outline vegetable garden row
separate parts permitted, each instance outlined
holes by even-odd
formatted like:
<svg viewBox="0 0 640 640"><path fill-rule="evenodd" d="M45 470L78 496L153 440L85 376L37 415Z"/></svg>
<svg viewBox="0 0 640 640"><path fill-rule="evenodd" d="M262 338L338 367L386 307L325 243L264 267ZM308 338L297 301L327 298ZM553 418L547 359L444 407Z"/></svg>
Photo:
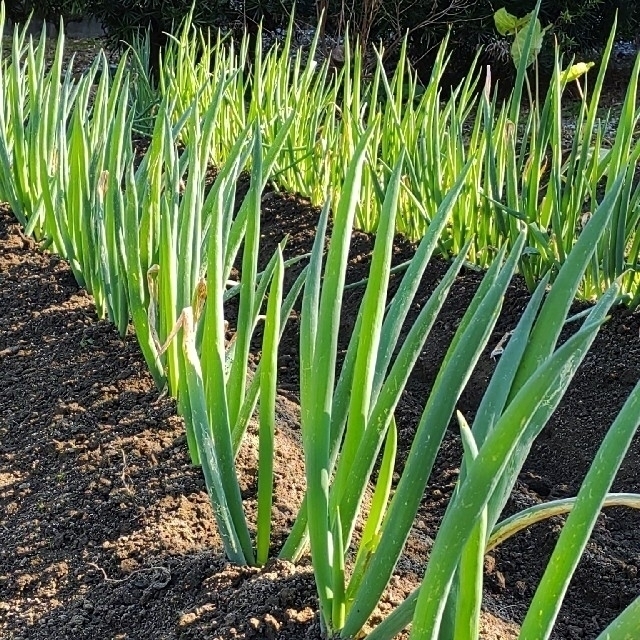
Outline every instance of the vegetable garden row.
<svg viewBox="0 0 640 640"><path fill-rule="evenodd" d="M67 259L79 284L93 294L100 315L108 315L123 336L131 321L155 383L176 398L193 463L201 466L227 556L237 564L265 564L273 550L270 541L278 346L294 306L300 313L300 406L307 493L279 557L296 561L310 548L325 635L357 638L378 602L404 548L441 443L463 389L490 336L511 278L519 270L532 290L530 302L507 343L472 424L456 413L464 450L459 479L431 552L422 585L367 636L373 639L391 638L411 622L411 639L479 638L484 553L535 521L561 513L570 513L521 629L521 638L548 638L570 580L603 506L640 507L640 495L608 493L640 421L640 382L612 424L577 497L526 510L502 522L499 517L532 445L556 407L613 305L640 303L640 201L637 91L640 57L636 63L613 139L598 107L615 34L611 35L593 89L573 66L563 71L559 55L550 85L544 96L527 70L542 31L535 15L502 27L519 41L517 85L505 105L499 102L488 72L473 70L443 101L439 86L448 54L444 42L430 82L422 89L403 58L389 80L379 58L370 74L359 46L346 49L343 69L315 62L316 39L308 52L292 50L292 28L283 43L267 51L220 37L213 40L186 25L164 52L157 84L149 76L148 41L141 40L112 72L103 53L79 80L63 67L64 36L49 67L45 58L45 33L38 43L16 30L11 51L0 63L0 192L28 234ZM470 262L486 269L483 281L460 323L424 408L400 481L393 483L397 443L394 409L460 268ZM313 249L299 278L285 291L282 246L259 272L261 195L268 182L324 203ZM362 304L343 364L337 367L341 304L353 226L377 233ZM259 422L258 521L247 523L234 462L254 412ZM401 330L432 255L452 257L451 267L402 341ZM395 295L387 297L395 232L419 241ZM572 142L565 144L562 97L568 82L583 81ZM640 615L639 597L603 633L602 638L634 637ZM568 317L575 295L596 301L586 312ZM249 367L257 328L263 344L257 368ZM238 201L237 182L245 170L251 175L248 192ZM560 332L569 321L580 327L561 344ZM145 154L137 154L132 138L148 136ZM238 314L233 326L225 321L232 298ZM365 493L373 483L373 498L365 510ZM324 244L330 215L332 223L328 250Z"/></svg>

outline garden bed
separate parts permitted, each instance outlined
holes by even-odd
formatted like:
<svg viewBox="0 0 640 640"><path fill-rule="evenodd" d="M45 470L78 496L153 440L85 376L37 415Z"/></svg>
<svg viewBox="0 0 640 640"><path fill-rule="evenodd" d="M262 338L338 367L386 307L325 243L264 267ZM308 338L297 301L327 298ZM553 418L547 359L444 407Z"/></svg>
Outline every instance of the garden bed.
<svg viewBox="0 0 640 640"><path fill-rule="evenodd" d="M182 424L172 401L158 396L132 334L122 341L109 323L96 320L92 299L77 287L68 266L57 257L42 253L22 235L6 209L0 217L0 482L0 524L4 541L0 549L0 636L12 640L105 638L123 640L262 638L300 639L321 637L311 568L275 561L263 569L233 567L225 560L199 468L190 467ZM601 332L556 413L536 443L507 508L512 511L549 499L575 495L603 436L639 377L640 367L640 314L617 309ZM593 638L640 593L640 514L613 508L600 518L561 611L553 638ZM486 558L484 639L516 638L518 621L526 611L563 522L557 518L516 536ZM280 544L301 497L303 478L298 430L296 321L293 317L281 346L280 357L274 521L275 544ZM452 424L433 472L408 546L380 609L384 615L416 586L459 470L461 451L457 430ZM482 276L470 268L459 277L418 362L397 415L399 438L398 467L402 464L445 349ZM284 233L291 233L285 258L311 250L318 212L296 197L268 195L263 201L262 255L269 256ZM523 282L515 278L494 333L457 407L471 420L495 364L490 352L516 323L529 297ZM612 490L640 492L640 443L636 437ZM255 500L254 443L250 437L239 458L243 494L250 513ZM355 233L348 279L355 282L366 275L372 243L370 236ZM363 290L347 290L343 308L343 348L350 333ZM422 283L418 301L424 301L448 266L435 260ZM394 261L401 262L411 256L411 245L398 239Z"/></svg>

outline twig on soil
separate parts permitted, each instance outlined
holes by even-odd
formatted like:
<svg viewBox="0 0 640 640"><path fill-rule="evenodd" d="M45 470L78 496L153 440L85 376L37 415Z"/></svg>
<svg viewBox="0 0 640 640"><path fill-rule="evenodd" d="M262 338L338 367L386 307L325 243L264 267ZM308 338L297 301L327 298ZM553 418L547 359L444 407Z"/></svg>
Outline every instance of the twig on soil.
<svg viewBox="0 0 640 640"><path fill-rule="evenodd" d="M166 567L158 566L147 567L134 570L124 578L119 579L109 578L106 572L103 568L92 562L87 562L86 564L94 568L102 573L105 582L116 583L123 583L129 580L133 576L137 574L153 572L160 574L161 575L148 586L152 587L161 588L167 585L171 578L171 573Z"/></svg>
<svg viewBox="0 0 640 640"><path fill-rule="evenodd" d="M509 338L513 333L513 331L509 331L503 335L496 347L494 348L490 354L490 359L494 360L504 352L504 347L507 342Z"/></svg>
<svg viewBox="0 0 640 640"><path fill-rule="evenodd" d="M124 487L127 493L131 495L133 491L131 487L128 483L126 479L126 474L128 467L128 465L126 460L126 456L125 452L122 447L121 450L123 461L123 467L121 475L121 479Z"/></svg>
<svg viewBox="0 0 640 640"><path fill-rule="evenodd" d="M0 357L10 356L19 351L21 347L18 345L14 345L16 346L11 346L4 349L0 351Z"/></svg>

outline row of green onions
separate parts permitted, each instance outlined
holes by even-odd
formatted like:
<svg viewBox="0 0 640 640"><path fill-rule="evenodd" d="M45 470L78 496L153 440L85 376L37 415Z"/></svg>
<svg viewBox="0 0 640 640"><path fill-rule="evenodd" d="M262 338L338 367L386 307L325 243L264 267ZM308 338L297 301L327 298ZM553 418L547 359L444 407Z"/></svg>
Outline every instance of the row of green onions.
<svg viewBox="0 0 640 640"><path fill-rule="evenodd" d="M457 402L497 323L504 294L516 270L542 262L545 232L550 246L559 247L560 239L528 218L522 204L542 177L542 156L532 161L512 132L515 122L484 93L469 143L465 143L464 120L473 110L470 80L442 107L431 83L420 100L403 103L403 70L389 82L379 69L374 76L389 100L372 108L361 91L359 54L332 86L325 65L320 83L312 62L270 52L256 63L248 106L242 60L247 46L227 50L223 81L193 80L193 94L181 94L183 80L165 75L162 93L153 109L141 108L139 96L152 94L129 74L144 57L123 58L112 80L103 54L79 81L62 72L63 36L51 69L44 64L44 37L37 43L16 32L11 57L0 62L0 193L29 233L68 259L79 283L93 293L99 313L109 316L123 334L132 320L145 359L158 386L171 392L184 419L191 460L201 466L227 557L236 563L263 565L272 554L271 531L278 345L293 307L299 301L301 430L308 490L279 556L296 561L310 548L325 636L360 637L393 572L407 540L445 432L454 416ZM570 514L522 626L521 639L549 638L566 590L602 506L640 506L637 494L609 494L613 479L640 424L640 382L611 425L576 498L544 504L501 521L499 517L533 443L556 408L612 306L629 290L629 274L605 255L636 197L623 147L636 149L631 134L604 156L578 144L573 152L587 191L586 166L607 181L604 197L594 191L592 215L555 258L555 272L545 270L501 357L472 424L456 413L464 449L460 476L429 557L421 586L367 636L375 640L391 638L411 623L411 639L479 639L484 553L532 523L560 513ZM312 181L300 158L325 143L325 157L336 144L341 161L320 164L318 195L326 195L310 260L290 289L284 290L284 241L260 272L260 203L268 179ZM489 267L452 340L422 414L400 481L392 483L398 441L393 412L461 266L481 253L477 237L496 241ZM362 303L342 367L337 365L340 316L352 229L375 211L376 240ZM256 409L258 414L257 522L247 521L235 459ZM455 251L456 258L402 341L401 331L433 254ZM410 220L425 227L395 295L388 299L394 233ZM573 300L591 272L599 298L570 339L558 344ZM544 109L528 118L529 141L549 133L551 150L557 143L557 123L545 130L563 90L557 79ZM633 637L640 614L640 597L603 631L601 638ZM553 191L546 190L541 206L554 217L569 171L555 166ZM135 157L131 137L144 112L151 126L149 146L141 159ZM257 368L250 370L250 347L258 325L262 328L262 352ZM236 202L236 181L248 169L251 185L241 202ZM331 125L311 98L316 90L333 111ZM493 209L492 225L509 227L502 237L478 222ZM345 88L346 77L357 79L338 110L336 87ZM237 322L227 326L230 298L237 297ZM299 113L316 118L313 136L303 126ZM166 56L190 55L179 39ZM183 74L200 72L194 60L177 68ZM206 175L213 159L219 170L211 186ZM425 137L414 140L410 113ZM325 236L331 210L333 225L326 255ZM478 196L479 211L464 210ZM240 277L231 281L234 264ZM372 487L370 507L364 498Z"/></svg>
<svg viewBox="0 0 640 640"><path fill-rule="evenodd" d="M354 224L365 231L376 231L381 213L374 180L384 184L403 153L406 170L395 223L398 231L415 240L422 238L444 197L470 156L477 159L438 243L438 252L446 257L458 254L470 239L468 260L486 269L504 243L512 248L519 237L518 218L526 223L529 234L519 268L532 291L546 272L554 278L604 191L609 190L622 167L629 172L621 203L586 270L577 295L594 301L618 276L622 276L622 297L631 308L640 303L640 186L634 178L640 155L637 100L640 61L634 66L617 126L600 103L616 30L611 33L593 87L564 67L560 55L556 58L551 82L545 94L530 85L526 56L521 58L516 86L507 102L499 102L488 70L471 68L466 78L443 100L441 89L449 55L446 41L441 45L429 83L422 87L402 51L394 74L388 80L380 58L372 70L367 67L361 47L345 41L345 65L338 71L317 60L317 36L306 55L292 49L293 21L283 41L264 52L259 37L255 51L250 52L247 37L238 44L219 35L215 40L192 27L188 18L178 36L171 40L163 58L158 89L145 92L136 109L146 114L168 95L175 106L171 120L176 121L195 98L205 106L223 83L225 87L215 129L211 160L217 166L225 161L239 133L259 115L266 146L275 137L279 120L290 115L295 119L274 165L273 180L283 189L303 194L320 206L328 196L335 208L359 132L374 122L379 123L369 141L368 161L374 168L363 177ZM565 139L564 115L573 104L575 130L570 140ZM566 99L567 83L578 82L581 99ZM529 95L528 110L521 109L522 95ZM142 44L137 59L146 60ZM138 75L149 76L143 68Z"/></svg>

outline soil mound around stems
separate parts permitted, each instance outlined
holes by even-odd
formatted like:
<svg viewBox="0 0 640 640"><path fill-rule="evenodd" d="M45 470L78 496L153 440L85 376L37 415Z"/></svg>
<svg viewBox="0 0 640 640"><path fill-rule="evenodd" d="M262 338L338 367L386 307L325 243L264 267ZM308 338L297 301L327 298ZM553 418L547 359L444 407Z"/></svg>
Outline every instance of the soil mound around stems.
<svg viewBox="0 0 640 640"><path fill-rule="evenodd" d="M81 639L143 640L257 638L291 640L321 638L311 568L275 560L263 569L234 567L225 560L200 471L190 465L182 424L171 401L154 389L133 334L121 339L109 323L96 318L91 297L78 288L66 263L55 256L39 252L6 211L0 213L0 531L0 637L10 640ZM507 509L510 513L543 500L575 495L602 438L640 375L640 316L619 309L605 325L558 411L536 444ZM601 516L563 606L553 638L594 638L640 591L640 515L616 508ZM557 538L563 519L557 518L520 534L486 557L484 639L514 638ZM297 400L297 315L289 323L280 356L274 532L275 548L285 539L304 489ZM409 544L376 617L389 613L418 583L459 469L461 449L456 427L452 423L433 472ZM400 449L397 473L401 472L415 429L446 348L483 274L467 269L460 276L422 354L397 415ZM268 196L263 206L263 259L288 232L285 258L310 251L318 212L295 196ZM490 353L505 333L513 328L529 297L523 283L516 279L510 288L496 330L457 406L470 422L495 365ZM242 489L250 519L254 516L256 441L250 432L239 459ZM612 489L640 492L640 444L636 438ZM373 239L355 232L348 280L355 282L366 276ZM346 346L363 290L349 289L344 297L342 350ZM423 280L413 317L448 266L436 260ZM398 238L395 260L398 264L411 256L412 246Z"/></svg>

